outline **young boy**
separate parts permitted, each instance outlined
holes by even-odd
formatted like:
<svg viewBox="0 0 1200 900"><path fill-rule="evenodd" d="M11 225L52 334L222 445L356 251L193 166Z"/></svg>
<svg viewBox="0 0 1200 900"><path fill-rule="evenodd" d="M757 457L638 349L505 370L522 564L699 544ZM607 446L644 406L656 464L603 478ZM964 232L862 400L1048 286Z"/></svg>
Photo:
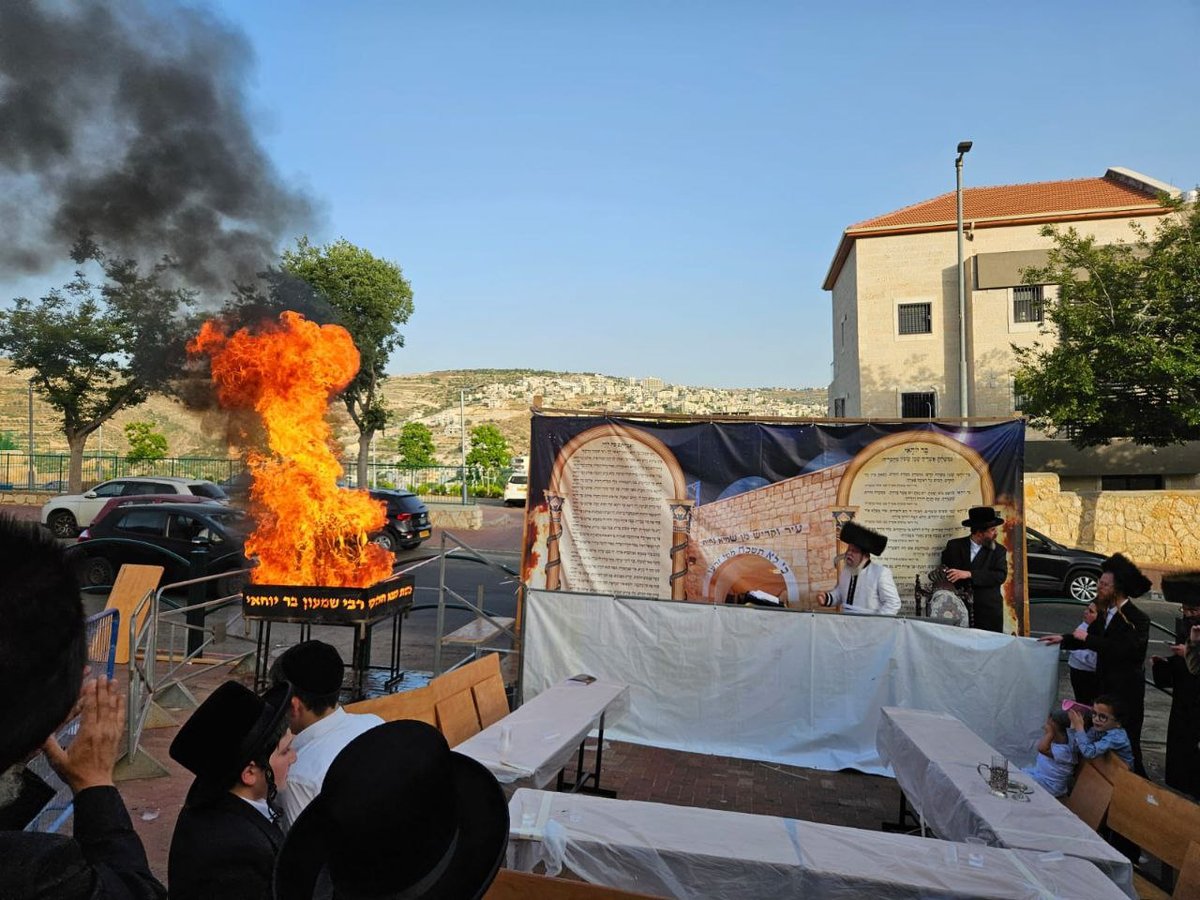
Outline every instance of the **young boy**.
<svg viewBox="0 0 1200 900"><path fill-rule="evenodd" d="M1092 728L1086 731L1082 714L1076 706L1068 711L1072 730L1068 734L1070 744L1083 758L1094 759L1111 750L1129 766L1133 768L1133 755L1130 740L1122 725L1123 709L1114 696L1104 695L1097 698L1093 707Z"/></svg>
<svg viewBox="0 0 1200 900"><path fill-rule="evenodd" d="M1069 722L1068 714L1059 709L1051 712L1045 723L1042 737L1037 746L1038 753L1034 765L1023 770L1054 797L1064 796L1068 791L1078 758L1078 754L1069 742L1067 733Z"/></svg>

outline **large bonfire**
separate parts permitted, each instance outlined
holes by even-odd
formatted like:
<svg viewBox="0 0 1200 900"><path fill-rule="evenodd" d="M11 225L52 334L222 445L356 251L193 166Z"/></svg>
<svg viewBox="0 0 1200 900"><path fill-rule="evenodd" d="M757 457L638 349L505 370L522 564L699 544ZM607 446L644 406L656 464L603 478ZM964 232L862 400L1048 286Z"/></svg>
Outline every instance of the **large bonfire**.
<svg viewBox="0 0 1200 900"><path fill-rule="evenodd" d="M220 403L228 410L252 410L262 419L270 452L250 454L248 461L253 478L250 500L257 527L246 543L246 553L259 559L250 579L259 584L365 587L392 575L392 554L368 540L368 534L384 525L386 509L366 492L340 489L336 484L341 472L326 414L330 399L347 386L358 370L361 358L348 331L336 325L319 326L295 312L285 311L277 323L269 323L253 333L244 328L228 335L218 322L207 321L188 347L189 353L208 355Z"/></svg>

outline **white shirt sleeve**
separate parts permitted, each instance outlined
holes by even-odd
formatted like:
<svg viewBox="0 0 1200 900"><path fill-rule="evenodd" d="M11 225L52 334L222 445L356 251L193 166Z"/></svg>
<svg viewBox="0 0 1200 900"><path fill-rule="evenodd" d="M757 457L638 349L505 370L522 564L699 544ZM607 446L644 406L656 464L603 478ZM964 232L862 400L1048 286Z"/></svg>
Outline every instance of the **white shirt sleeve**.
<svg viewBox="0 0 1200 900"><path fill-rule="evenodd" d="M285 788L279 792L279 797L283 811L283 817L280 825L286 833L301 813L319 792L319 786L300 777L296 778L291 777L289 772L289 777Z"/></svg>
<svg viewBox="0 0 1200 900"><path fill-rule="evenodd" d="M886 566L881 566L880 576L877 590L880 607L879 612L882 614L896 616L901 610L901 600L896 587L891 569Z"/></svg>

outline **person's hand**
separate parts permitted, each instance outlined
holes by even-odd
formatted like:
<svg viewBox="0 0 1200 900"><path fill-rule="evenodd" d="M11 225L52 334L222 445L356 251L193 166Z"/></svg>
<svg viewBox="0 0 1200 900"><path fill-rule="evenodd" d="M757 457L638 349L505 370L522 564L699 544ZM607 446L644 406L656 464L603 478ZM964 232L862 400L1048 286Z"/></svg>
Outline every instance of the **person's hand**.
<svg viewBox="0 0 1200 900"><path fill-rule="evenodd" d="M1079 627L1073 632L1073 636L1076 640L1085 641L1088 635L1087 629L1083 627Z"/></svg>
<svg viewBox="0 0 1200 900"><path fill-rule="evenodd" d="M1079 731L1084 731L1084 719L1082 714L1078 708L1072 707L1068 712L1068 718L1073 729Z"/></svg>
<svg viewBox="0 0 1200 900"><path fill-rule="evenodd" d="M828 607L832 605L832 601L828 592L819 592L817 595L817 599L819 604L824 607Z"/></svg>
<svg viewBox="0 0 1200 900"><path fill-rule="evenodd" d="M1175 644L1170 646L1170 650L1173 655L1180 657L1184 657L1186 653L1186 644Z"/></svg>
<svg viewBox="0 0 1200 900"><path fill-rule="evenodd" d="M1191 627L1189 634L1189 643L1194 644L1200 644L1200 625L1195 625Z"/></svg>
<svg viewBox="0 0 1200 900"><path fill-rule="evenodd" d="M1056 645L1061 644L1063 637L1062 635L1047 635L1037 638L1039 642L1051 645Z"/></svg>
<svg viewBox="0 0 1200 900"><path fill-rule="evenodd" d="M76 793L90 787L113 785L113 773L125 718L125 700L110 679L102 677L83 685L77 707L81 720L78 732L66 751L59 745L54 735L47 738L42 748L50 765L63 781Z"/></svg>
<svg viewBox="0 0 1200 900"><path fill-rule="evenodd" d="M952 583L956 583L961 580L970 580L971 574L969 571L960 569L948 568L945 570L948 580Z"/></svg>

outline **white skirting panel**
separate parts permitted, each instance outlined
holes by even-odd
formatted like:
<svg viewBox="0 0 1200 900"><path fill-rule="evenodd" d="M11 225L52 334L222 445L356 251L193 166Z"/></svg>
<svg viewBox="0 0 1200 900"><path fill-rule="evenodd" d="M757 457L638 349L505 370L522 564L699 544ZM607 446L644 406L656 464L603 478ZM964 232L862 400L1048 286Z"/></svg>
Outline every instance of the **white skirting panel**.
<svg viewBox="0 0 1200 900"><path fill-rule="evenodd" d="M915 619L820 614L575 594L529 589L524 612L524 692L528 698L577 672L631 685L630 712L605 734L620 740L682 750L832 770L851 768L870 773L891 774L878 757L875 741L881 706L895 706L951 713L1018 765L1030 762L1046 716L1056 699L1058 650L1029 639L953 627Z"/></svg>

